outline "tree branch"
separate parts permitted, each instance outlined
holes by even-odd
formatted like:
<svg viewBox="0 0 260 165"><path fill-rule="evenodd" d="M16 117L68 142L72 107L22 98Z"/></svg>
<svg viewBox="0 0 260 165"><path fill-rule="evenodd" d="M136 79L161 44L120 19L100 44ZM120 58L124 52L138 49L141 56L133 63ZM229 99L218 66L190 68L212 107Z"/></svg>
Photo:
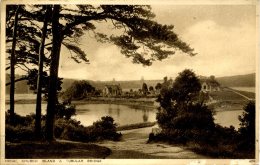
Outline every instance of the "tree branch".
<svg viewBox="0 0 260 165"><path fill-rule="evenodd" d="M22 77L18 79L17 79L13 82L17 82L21 81L29 79L28 78L28 76L23 76L25 77ZM4 85L8 86L12 83L10 82L9 82Z"/></svg>

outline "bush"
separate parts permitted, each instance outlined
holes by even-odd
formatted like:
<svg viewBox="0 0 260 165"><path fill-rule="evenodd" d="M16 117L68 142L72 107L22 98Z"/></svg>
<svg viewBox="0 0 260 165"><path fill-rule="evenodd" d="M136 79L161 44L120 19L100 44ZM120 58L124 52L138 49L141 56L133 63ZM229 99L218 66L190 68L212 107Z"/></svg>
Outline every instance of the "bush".
<svg viewBox="0 0 260 165"><path fill-rule="evenodd" d="M34 140L34 134L33 127L20 125L12 126L8 124L6 124L5 129L5 137L7 141L14 142L25 141L29 141Z"/></svg>
<svg viewBox="0 0 260 165"><path fill-rule="evenodd" d="M112 117L107 116L103 117L99 121L95 122L92 126L86 127L80 124L80 122L74 119L70 119L69 117L65 115L63 116L61 112L65 109L61 106L62 107L59 111L58 117L55 121L54 134L55 137L61 139L76 141L88 142L100 140L120 140L121 134L116 133L116 125ZM35 115L33 114L25 116L25 117L15 114L15 125L10 125L10 117L9 113L6 113L6 141L15 142L35 140L34 127L34 121ZM46 131L45 130L45 116L42 116L42 132ZM42 138L44 138L44 134L42 134ZM71 111L67 109L66 111Z"/></svg>
<svg viewBox="0 0 260 165"><path fill-rule="evenodd" d="M59 118L63 118L67 119L67 120L71 118L71 117L76 115L76 106L66 102L62 102L64 103L57 103L56 106L56 117Z"/></svg>
<svg viewBox="0 0 260 165"><path fill-rule="evenodd" d="M35 117L35 114L26 115L25 117L23 116L17 115L15 112L14 117L14 122L12 124L14 126L18 125L27 126L31 125L34 121ZM10 111L8 110L5 114L6 118L5 116L5 123L7 124L11 124L10 120Z"/></svg>
<svg viewBox="0 0 260 165"><path fill-rule="evenodd" d="M95 89L89 82L84 80L79 80L81 81L74 81L72 85L63 93L63 98L66 99L81 99L89 95L90 95L94 94L95 90Z"/></svg>
<svg viewBox="0 0 260 165"><path fill-rule="evenodd" d="M106 117L102 117L101 120L98 121L93 123L93 133L99 138L104 139L115 140L119 140L121 136L121 134L116 133L116 125L113 118L109 116L104 116Z"/></svg>
<svg viewBox="0 0 260 165"><path fill-rule="evenodd" d="M70 119L68 120L61 118L57 120L56 120L54 132L56 138L64 139L69 140L87 142L101 140L119 140L121 136L121 134L116 133L116 125L112 117L106 116L107 117L102 117L100 121L95 122L92 126L86 127L82 126L78 121Z"/></svg>
<svg viewBox="0 0 260 165"><path fill-rule="evenodd" d="M255 102L251 101L244 107L244 111L242 115L243 116L239 116L240 123L239 134L240 141L238 145L238 149L241 150L246 150L252 152L256 151L255 150L255 112Z"/></svg>

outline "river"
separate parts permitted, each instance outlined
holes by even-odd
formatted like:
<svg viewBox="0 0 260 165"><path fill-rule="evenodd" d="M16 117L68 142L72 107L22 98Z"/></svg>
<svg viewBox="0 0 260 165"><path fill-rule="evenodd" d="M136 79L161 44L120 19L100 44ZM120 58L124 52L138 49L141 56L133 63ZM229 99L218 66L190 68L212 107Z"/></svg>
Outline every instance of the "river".
<svg viewBox="0 0 260 165"><path fill-rule="evenodd" d="M249 92L256 93L256 91L255 87L229 87L232 89L236 90Z"/></svg>
<svg viewBox="0 0 260 165"><path fill-rule="evenodd" d="M81 104L76 106L76 113L77 115L73 117L81 122L84 126L92 125L92 123L98 120L103 116L109 116L113 117L115 121L118 125L122 125L138 123L145 122L151 122L156 121L156 110L142 109L133 108L129 106L125 105L109 104ZM215 123L228 127L232 124L237 130L239 127L239 123L238 116L242 114L243 110L233 110L231 111L217 111L214 116L215 120ZM35 108L35 104L16 104L16 113L20 115L25 116L31 113L34 113ZM46 104L43 104L43 114L47 113L46 112ZM5 109L9 109L9 105L7 104Z"/></svg>

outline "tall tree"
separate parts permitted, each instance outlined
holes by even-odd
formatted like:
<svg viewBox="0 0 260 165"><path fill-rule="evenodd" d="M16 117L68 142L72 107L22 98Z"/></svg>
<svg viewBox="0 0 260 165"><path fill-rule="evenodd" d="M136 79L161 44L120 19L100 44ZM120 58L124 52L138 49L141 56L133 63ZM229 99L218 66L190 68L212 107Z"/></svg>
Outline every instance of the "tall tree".
<svg viewBox="0 0 260 165"><path fill-rule="evenodd" d="M173 98L179 103L188 103L194 101L194 97L195 99L199 94L201 89L201 85L199 79L192 70L188 69L183 70L185 71L180 72L178 76L176 78L173 84Z"/></svg>
<svg viewBox="0 0 260 165"><path fill-rule="evenodd" d="M16 45L17 29L18 18L19 10L20 6L18 5L16 10L15 13L14 23L13 34L12 48L11 52L10 67L10 99L10 118L12 125L14 122L14 110L15 112L14 105L14 101L15 85L15 58L16 60L15 53Z"/></svg>
<svg viewBox="0 0 260 165"><path fill-rule="evenodd" d="M46 137L48 141L53 141L53 127L55 108L55 104L57 100L56 83L57 81L61 44L65 36L73 36L77 37L77 34L81 34L85 30L90 30L94 32L95 36L98 41L113 43L121 48L121 53L130 58L131 57L134 63L140 63L144 65L151 65L154 60L162 60L175 53L176 49L181 51L190 55L195 55L192 49L185 42L181 41L173 31L173 25L162 25L152 20L155 16L151 11L151 6L127 5L101 5L96 7L91 5L77 5L68 9L66 6L54 5L52 20L52 35L53 33L50 73L50 81L47 110L46 127ZM113 26L120 31L118 35L107 36L106 34L95 31L95 24L92 22L98 23L110 20ZM62 19L62 23L58 22Z"/></svg>
<svg viewBox="0 0 260 165"><path fill-rule="evenodd" d="M35 125L35 133L36 137L40 138L41 128L41 110L42 92L42 88L43 74L44 52L45 42L47 31L48 22L49 18L49 13L51 12L51 8L48 4L47 6L43 6L43 7L46 11L45 12L45 16L42 29L42 33L40 46L39 51L38 71L37 88L36 108Z"/></svg>
<svg viewBox="0 0 260 165"><path fill-rule="evenodd" d="M48 96L47 112L46 119L46 140L51 141L52 141L54 137L53 138L54 121L55 111L57 100L57 90L58 70L59 62L62 39L63 38L60 29L59 19L60 17L60 9L61 9L60 5L54 5L52 15L52 37L53 35L52 43L50 73L49 89Z"/></svg>
<svg viewBox="0 0 260 165"><path fill-rule="evenodd" d="M142 87L142 91L144 95L147 95L148 91L148 87L146 83L143 83Z"/></svg>

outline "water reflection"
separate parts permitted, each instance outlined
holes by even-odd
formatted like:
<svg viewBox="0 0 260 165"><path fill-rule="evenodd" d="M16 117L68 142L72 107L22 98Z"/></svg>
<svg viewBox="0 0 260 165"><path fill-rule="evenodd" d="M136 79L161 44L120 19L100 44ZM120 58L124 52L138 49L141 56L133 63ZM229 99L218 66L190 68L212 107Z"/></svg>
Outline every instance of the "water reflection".
<svg viewBox="0 0 260 165"><path fill-rule="evenodd" d="M85 104L81 105L76 105L77 115L72 117L80 121L83 125L87 126L98 120L103 116L110 116L114 118L115 122L121 125L138 123L143 122L151 122L156 121L156 110L149 110L142 108L135 108L124 105L108 104ZM215 122L223 126L228 126L233 125L237 130L239 127L239 123L238 116L242 114L243 110L237 110L233 111L220 111L216 112L215 117ZM15 104L16 109L16 113L23 116L29 115L31 113L35 113L35 104ZM46 104L42 104L42 115L46 114ZM5 105L6 111L9 107L8 103Z"/></svg>
<svg viewBox="0 0 260 165"><path fill-rule="evenodd" d="M103 116L110 116L114 118L115 122L119 125L131 124L145 122L151 122L156 121L155 114L155 110L149 110L141 108L135 108L124 105L110 104L87 104L83 105L77 105L76 109L81 112L80 115L75 116L74 118L80 121L84 125L91 125L94 121L98 120ZM85 109L89 109L89 111L84 111ZM148 113L151 111L153 113Z"/></svg>
<svg viewBox="0 0 260 165"><path fill-rule="evenodd" d="M108 108L108 112L109 116L113 116L115 114L118 116L116 117L120 117L120 108L118 104L116 107L114 107L110 104L107 105L109 105Z"/></svg>

